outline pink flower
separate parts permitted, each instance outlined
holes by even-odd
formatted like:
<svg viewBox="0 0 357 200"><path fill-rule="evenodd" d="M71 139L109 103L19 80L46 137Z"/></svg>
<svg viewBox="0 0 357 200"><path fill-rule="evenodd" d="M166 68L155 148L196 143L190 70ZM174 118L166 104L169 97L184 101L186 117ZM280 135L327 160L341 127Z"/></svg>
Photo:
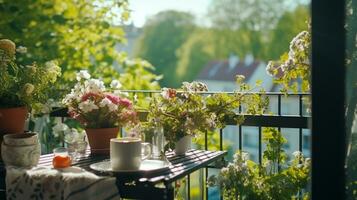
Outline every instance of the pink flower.
<svg viewBox="0 0 357 200"><path fill-rule="evenodd" d="M112 94L106 94L106 98L107 98L113 103L117 105L120 103L120 98L119 97Z"/></svg>
<svg viewBox="0 0 357 200"><path fill-rule="evenodd" d="M124 98L120 98L119 100L119 104L127 108L130 108L132 105L131 101L128 99Z"/></svg>
<svg viewBox="0 0 357 200"><path fill-rule="evenodd" d="M81 99L81 102L83 102L89 99L94 99L100 97L101 95L97 93L89 92L85 94L84 94Z"/></svg>
<svg viewBox="0 0 357 200"><path fill-rule="evenodd" d="M69 111L68 113L70 117L74 119L79 121L80 123L84 125L86 124L86 120L79 114L76 112L72 110L73 111Z"/></svg>

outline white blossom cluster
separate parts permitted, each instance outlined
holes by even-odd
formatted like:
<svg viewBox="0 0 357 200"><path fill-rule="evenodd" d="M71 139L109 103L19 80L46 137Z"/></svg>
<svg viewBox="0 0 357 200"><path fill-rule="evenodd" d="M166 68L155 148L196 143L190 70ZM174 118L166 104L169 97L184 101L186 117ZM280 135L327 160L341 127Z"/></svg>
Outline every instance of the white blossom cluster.
<svg viewBox="0 0 357 200"><path fill-rule="evenodd" d="M276 61L272 61L268 62L268 64L266 68L267 73L272 76L278 75L277 74L279 70L283 73L287 73L291 70L301 66L306 67L310 65L309 55L310 49L310 33L307 31L303 31L297 35L291 42L289 48L288 56L287 59L282 62Z"/></svg>
<svg viewBox="0 0 357 200"><path fill-rule="evenodd" d="M56 137L60 137L62 134L64 137L64 141L68 143L72 143L80 141L83 141L85 136L85 132L84 130L80 131L74 128L70 128L65 124L61 122L57 122L55 126L52 127L52 131L54 136Z"/></svg>
<svg viewBox="0 0 357 200"><path fill-rule="evenodd" d="M107 107L110 112L112 112L118 109L118 106L112 101L106 97L101 100L98 104L89 98L85 98L86 95L95 95L104 94L107 90L102 80L91 78L91 77L87 70L82 70L76 74L76 78L78 82L76 84L69 94L68 93L62 101L63 104L68 106L70 112L72 108L73 103L78 104L78 107L82 112L87 113L100 108ZM120 82L116 80L113 80L110 85L113 89L117 90L121 88L122 86Z"/></svg>
<svg viewBox="0 0 357 200"><path fill-rule="evenodd" d="M198 82L194 81L192 82L184 82L182 83L183 85L182 89L185 91L192 92L203 92L208 91L208 89L207 85L201 82Z"/></svg>

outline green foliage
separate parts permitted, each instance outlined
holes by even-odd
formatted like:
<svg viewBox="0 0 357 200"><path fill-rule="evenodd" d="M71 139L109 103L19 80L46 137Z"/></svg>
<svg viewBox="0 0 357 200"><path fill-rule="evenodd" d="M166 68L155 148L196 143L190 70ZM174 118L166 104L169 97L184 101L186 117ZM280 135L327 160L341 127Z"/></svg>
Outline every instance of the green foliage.
<svg viewBox="0 0 357 200"><path fill-rule="evenodd" d="M181 81L194 80L202 69L202 68L206 66L207 62L215 58L218 53L214 42L215 36L213 32L209 29L196 27L194 31L189 35L184 43L180 47L176 52L178 57L177 65L176 68L176 72L177 80L181 82Z"/></svg>
<svg viewBox="0 0 357 200"><path fill-rule="evenodd" d="M28 0L18 1L6 0L0 2L0 26L2 27L0 31L0 37L10 38L20 45L25 46L33 51L26 54L22 61L28 61L35 58L39 63L49 60L57 60L62 69L63 73L62 86L58 88L68 90L69 87L63 85L74 81L75 77L75 72L80 69L88 69L94 76L104 78L106 83L111 82L107 79L120 79L127 81L123 88L128 89L157 89L159 84L155 81L157 77L150 73L152 66L147 63L140 60L129 61L124 53L118 53L114 48L116 44L125 42L125 34L122 28L117 25L126 20L129 16L128 4L127 0L116 0L112 1L98 0L56 0L52 1L42 0Z"/></svg>
<svg viewBox="0 0 357 200"><path fill-rule="evenodd" d="M178 60L176 53L176 51L181 46L193 29L193 16L187 13L175 11L163 11L148 20L144 28L142 37L140 38L136 48L136 54L141 57L150 61L157 69L156 74L163 74L165 78L161 81L161 85L166 86L175 87L180 84L174 77L172 72L175 71Z"/></svg>
<svg viewBox="0 0 357 200"><path fill-rule="evenodd" d="M263 154L263 164L260 165L248 159L249 155L247 153L239 151L235 154L233 163L229 163L228 166L222 169L218 177L214 176L210 178L210 184L219 184L223 192L224 199L245 199L268 200L281 200L298 199L297 195L299 191L307 186L309 180L310 166L311 166L310 159L305 159L301 153L302 152L294 152L294 157L292 161L287 162L285 161L286 155L281 147L287 141L278 130L273 128L263 128L263 143L267 145L266 149ZM309 199L309 194L306 193L300 197L305 199Z"/></svg>
<svg viewBox="0 0 357 200"><path fill-rule="evenodd" d="M15 52L16 46L12 41L4 39L0 41L0 86L0 107L6 107L4 108L25 106L29 109L35 111L39 111L42 109L42 105L48 101L48 93L51 88L47 85L56 83L57 77L61 75L61 71L54 61L50 61L45 63L39 64L35 62L29 63L17 63L16 59L21 57L16 57ZM16 50L19 52L26 53L27 51L25 47L20 47Z"/></svg>

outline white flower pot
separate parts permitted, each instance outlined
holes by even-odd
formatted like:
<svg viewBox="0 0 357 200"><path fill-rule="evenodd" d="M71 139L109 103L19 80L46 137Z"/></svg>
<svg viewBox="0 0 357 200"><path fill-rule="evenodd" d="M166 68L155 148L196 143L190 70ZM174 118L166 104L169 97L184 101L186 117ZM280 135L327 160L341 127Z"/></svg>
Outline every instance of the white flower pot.
<svg viewBox="0 0 357 200"><path fill-rule="evenodd" d="M175 150L174 150L176 155L184 155L187 151L191 149L191 143L192 137L188 135L182 138L176 143Z"/></svg>

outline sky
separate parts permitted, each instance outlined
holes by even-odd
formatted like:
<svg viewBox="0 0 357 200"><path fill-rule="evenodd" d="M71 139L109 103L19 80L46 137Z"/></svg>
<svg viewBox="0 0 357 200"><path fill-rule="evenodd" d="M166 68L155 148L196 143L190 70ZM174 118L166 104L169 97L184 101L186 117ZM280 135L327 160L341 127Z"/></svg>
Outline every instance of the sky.
<svg viewBox="0 0 357 200"><path fill-rule="evenodd" d="M209 5L212 0L129 0L130 9L132 10L131 19L135 26L139 27L143 26L147 18L154 15L163 10L170 10L168 9L175 10L189 12L195 15L197 19L200 23L209 23L204 20Z"/></svg>

